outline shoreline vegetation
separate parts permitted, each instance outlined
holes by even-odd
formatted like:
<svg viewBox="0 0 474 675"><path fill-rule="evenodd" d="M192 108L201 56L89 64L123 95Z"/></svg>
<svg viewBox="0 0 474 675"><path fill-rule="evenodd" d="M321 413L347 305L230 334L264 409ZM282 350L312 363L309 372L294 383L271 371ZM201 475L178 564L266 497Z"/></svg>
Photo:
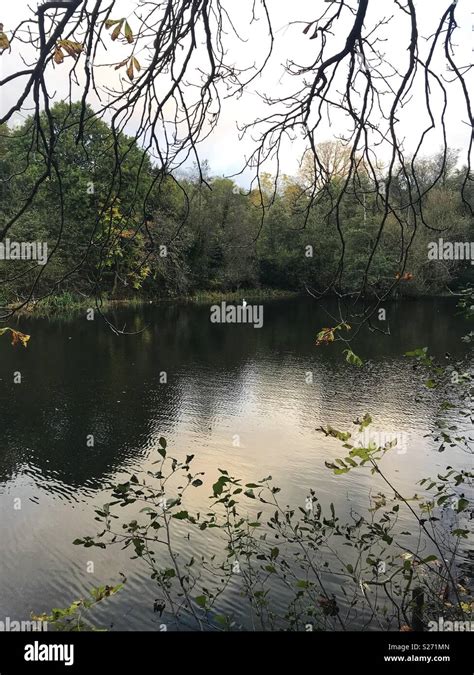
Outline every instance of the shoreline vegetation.
<svg viewBox="0 0 474 675"><path fill-rule="evenodd" d="M101 310L105 312L120 308L140 307L155 304L176 303L183 304L187 303L198 304L219 303L224 301L237 304L243 301L272 300L287 300L292 298L311 297L310 292L303 290L291 290L280 288L243 288L234 291L208 290L199 290L186 295L168 295L151 297L143 296L135 296L123 298L103 297L98 304ZM45 318L54 317L58 318L65 317L81 312L91 307L97 307L97 299L92 297L66 291L55 295L51 295L39 300L34 300L17 310L20 303L11 303L7 308L15 311L18 317ZM435 294L428 293L421 295L394 295L389 301L395 301L401 298L414 301L427 298L462 298L463 292L449 290Z"/></svg>
<svg viewBox="0 0 474 675"><path fill-rule="evenodd" d="M244 300L275 300L296 298L305 295L305 292L266 288L247 288L236 291L216 291L208 290L196 291L188 295L147 297L109 298L103 298L99 306L103 312L122 307L137 307L160 303L218 303L224 301L232 303L238 303ZM67 292L62 294L48 296L42 300L32 301L16 312L18 316L25 316L39 318L58 317L65 316L96 306L96 298L74 294ZM19 303L9 305L9 309L15 309Z"/></svg>
<svg viewBox="0 0 474 675"><path fill-rule="evenodd" d="M187 295L145 297L111 298L106 297L101 300L99 306L102 311L106 312L119 308L126 308L146 306L152 304L176 303L183 304L189 303L196 304L219 303L223 301L238 304L244 300L249 301L266 300L264 301L285 300L301 297L312 297L307 291L303 290L298 291L263 287L261 288L244 288L234 291L206 290L195 291ZM66 317L97 306L95 297L80 295L68 292L64 292L56 295L52 295L40 300L32 301L17 311L16 308L21 303L13 303L9 305L8 309L15 309L18 316L35 318ZM451 290L435 294L393 296L390 301L401 299L416 300L430 298L459 298L463 294Z"/></svg>

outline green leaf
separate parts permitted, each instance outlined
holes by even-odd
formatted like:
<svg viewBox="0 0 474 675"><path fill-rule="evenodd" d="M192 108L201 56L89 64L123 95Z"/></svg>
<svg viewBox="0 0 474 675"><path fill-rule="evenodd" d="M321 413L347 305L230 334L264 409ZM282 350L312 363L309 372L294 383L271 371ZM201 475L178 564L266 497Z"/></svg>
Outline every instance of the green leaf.
<svg viewBox="0 0 474 675"><path fill-rule="evenodd" d="M225 483L229 482L230 480L229 478L223 475L219 477L219 479L213 485L213 493L215 497L216 497L222 494Z"/></svg>
<svg viewBox="0 0 474 675"><path fill-rule="evenodd" d="M469 530L465 529L458 529L460 528L452 530L452 534L453 536L465 538L467 539L469 534Z"/></svg>
<svg viewBox="0 0 474 675"><path fill-rule="evenodd" d="M128 23L129 22L125 22L124 32L125 36L126 39L129 44L133 43L134 38L133 37L133 33L131 28Z"/></svg>
<svg viewBox="0 0 474 675"><path fill-rule="evenodd" d="M202 608L205 608L207 603L207 599L206 596L202 595L195 598L196 603Z"/></svg>
<svg viewBox="0 0 474 675"><path fill-rule="evenodd" d="M367 412L360 423L359 431L360 430L361 431L372 423L372 419L370 415Z"/></svg>
<svg viewBox="0 0 474 675"><path fill-rule="evenodd" d="M326 436L331 436L341 441L346 442L351 438L351 432L342 432L335 429L330 426L326 428L319 428Z"/></svg>
<svg viewBox="0 0 474 675"><path fill-rule="evenodd" d="M363 460L368 460L369 458L369 452L367 449L363 448L356 448L349 452L352 457L356 456L359 457Z"/></svg>
<svg viewBox="0 0 474 675"><path fill-rule="evenodd" d="M426 357L428 351L427 347L423 347L425 348L418 348L414 350L406 352L403 354L407 357L412 357L421 358Z"/></svg>
<svg viewBox="0 0 474 675"><path fill-rule="evenodd" d="M172 517L176 519L183 520L188 519L189 516L188 511L183 510L174 514L173 515Z"/></svg>
<svg viewBox="0 0 474 675"><path fill-rule="evenodd" d="M362 367L363 366L363 362L361 358L356 355L351 349L347 349L342 352L347 355L346 356L346 360L349 364L354 365L358 367Z"/></svg>
<svg viewBox="0 0 474 675"><path fill-rule="evenodd" d="M460 500L459 498L457 505L456 512L459 513L465 510L469 505L469 500L465 499L466 498L461 498Z"/></svg>
<svg viewBox="0 0 474 675"><path fill-rule="evenodd" d="M163 458L164 460L166 457L166 444L167 446L166 440L162 437L160 437L159 442L159 443L161 447L157 448L158 452Z"/></svg>
<svg viewBox="0 0 474 675"><path fill-rule="evenodd" d="M166 507L169 509L180 503L180 499L178 498L174 498L166 500Z"/></svg>

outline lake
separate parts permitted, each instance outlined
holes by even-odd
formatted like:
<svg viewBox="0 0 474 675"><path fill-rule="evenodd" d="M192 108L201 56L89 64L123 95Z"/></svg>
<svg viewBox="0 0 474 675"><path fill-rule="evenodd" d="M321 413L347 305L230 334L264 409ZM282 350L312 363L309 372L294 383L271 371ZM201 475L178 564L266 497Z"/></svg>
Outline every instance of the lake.
<svg viewBox="0 0 474 675"><path fill-rule="evenodd" d="M0 451L0 618L28 619L31 613L67 606L94 585L119 583L121 571L129 578L125 588L97 610L98 624L122 630L156 630L162 620L152 611L156 592L145 567L130 559L129 551L90 549L72 545L73 539L97 532L94 509L110 500L109 485L124 479L129 472L147 468L154 457L160 435L166 437L170 454L182 459L186 453L195 453L194 470L206 471L205 488L194 492L192 508L204 508L220 467L250 482L270 474L289 504L301 505L312 487L324 504L334 503L337 510L347 514L348 506L366 508L370 489L377 487L375 477L356 471L337 477L323 465L344 453L337 440L327 439L316 429L325 424L347 431L355 418L371 413L376 430L404 436L405 451L392 451L383 462L401 492L414 493L416 480L443 470L447 464L462 469L469 465L465 452L450 449L441 454L426 434L433 429L439 400L436 391L425 392L411 360L402 355L408 350L425 346L442 359L446 351L462 359L467 350L459 338L470 330L466 321L457 315L452 299L404 300L386 305L390 336L364 331L353 344L354 351L367 363L362 370L346 363L340 344L315 348L315 336L322 327L334 325L335 303L302 298L264 302L264 326L211 323L209 304L159 303L135 309L117 310L113 316L119 326L139 334L117 337L98 317L92 322L81 316L72 320L21 319L17 327L32 336L27 349L11 347L4 336L0 350L0 404L2 433ZM223 600L223 611L240 615L240 598L231 592ZM207 531L195 545L212 551L215 541ZM14 384L13 372L21 372L21 384ZM94 574L86 571L89 560L94 560ZM87 447L87 436L94 435L94 447Z"/></svg>

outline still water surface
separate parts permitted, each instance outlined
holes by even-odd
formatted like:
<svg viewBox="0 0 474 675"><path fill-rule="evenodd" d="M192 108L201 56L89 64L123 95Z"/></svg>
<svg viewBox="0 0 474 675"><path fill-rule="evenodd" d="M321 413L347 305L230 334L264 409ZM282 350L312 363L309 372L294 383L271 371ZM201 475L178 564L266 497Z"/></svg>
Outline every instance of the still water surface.
<svg viewBox="0 0 474 675"><path fill-rule="evenodd" d="M425 435L433 428L437 403L436 391L420 398L420 382L404 352L425 345L440 357L447 351L461 357L465 350L459 338L469 330L465 321L455 315L455 304L448 300L403 301L388 306L390 337L365 332L352 348L369 364L362 370L346 365L339 346L315 349L313 340L320 327L333 324L326 311L336 311L330 303L323 306L310 299L264 302L264 325L260 330L248 325L216 325L209 322L209 306L163 304L121 312L114 318L130 330L147 329L132 337L116 337L100 320L46 321L20 321L20 329L33 334L27 350L14 349L3 343L0 352L0 618L27 619L31 613L67 606L94 585L119 583L121 570L129 577L127 587L97 612L99 623L122 630L156 630L161 621L152 611L156 592L144 567L129 559L129 551L89 549L72 545L73 539L97 532L94 509L111 499L106 487L149 465L161 436L166 436L170 454L182 459L186 453L195 453L194 470L206 471L205 487L193 493L193 509L204 508L219 467L250 482L270 474L282 490L284 504L301 505L312 487L325 505L331 502L344 514L350 506L365 508L375 478L359 471L335 478L323 464L341 455L340 445L316 431L322 424L348 430L355 418L371 412L375 428L387 433L407 434L407 452L390 454L383 463L401 491L413 494L415 481L451 465L466 469L467 455L456 449L440 454ZM228 594L221 612L240 614L239 596ZM195 547L212 551L215 541L206 532ZM86 447L87 434L95 435L95 448ZM21 372L22 384L13 384L13 371ZM86 573L86 563L93 559L96 573ZM21 510L14 509L15 498L21 498ZM159 382L165 370L168 383Z"/></svg>

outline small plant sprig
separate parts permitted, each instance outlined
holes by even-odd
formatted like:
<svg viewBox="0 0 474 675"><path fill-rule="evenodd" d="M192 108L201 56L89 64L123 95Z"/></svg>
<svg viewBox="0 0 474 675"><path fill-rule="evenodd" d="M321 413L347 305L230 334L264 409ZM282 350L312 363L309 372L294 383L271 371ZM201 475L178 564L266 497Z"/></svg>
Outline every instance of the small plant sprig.
<svg viewBox="0 0 474 675"><path fill-rule="evenodd" d="M102 631L105 629L95 627L86 617L91 609L96 605L105 599L113 596L121 590L126 582L126 578L124 576L122 583L114 586L103 586L95 587L90 590L90 598L85 598L75 601L68 607L63 609L55 608L51 610L50 614L32 614L32 620L38 621L46 623L56 631L63 632Z"/></svg>

